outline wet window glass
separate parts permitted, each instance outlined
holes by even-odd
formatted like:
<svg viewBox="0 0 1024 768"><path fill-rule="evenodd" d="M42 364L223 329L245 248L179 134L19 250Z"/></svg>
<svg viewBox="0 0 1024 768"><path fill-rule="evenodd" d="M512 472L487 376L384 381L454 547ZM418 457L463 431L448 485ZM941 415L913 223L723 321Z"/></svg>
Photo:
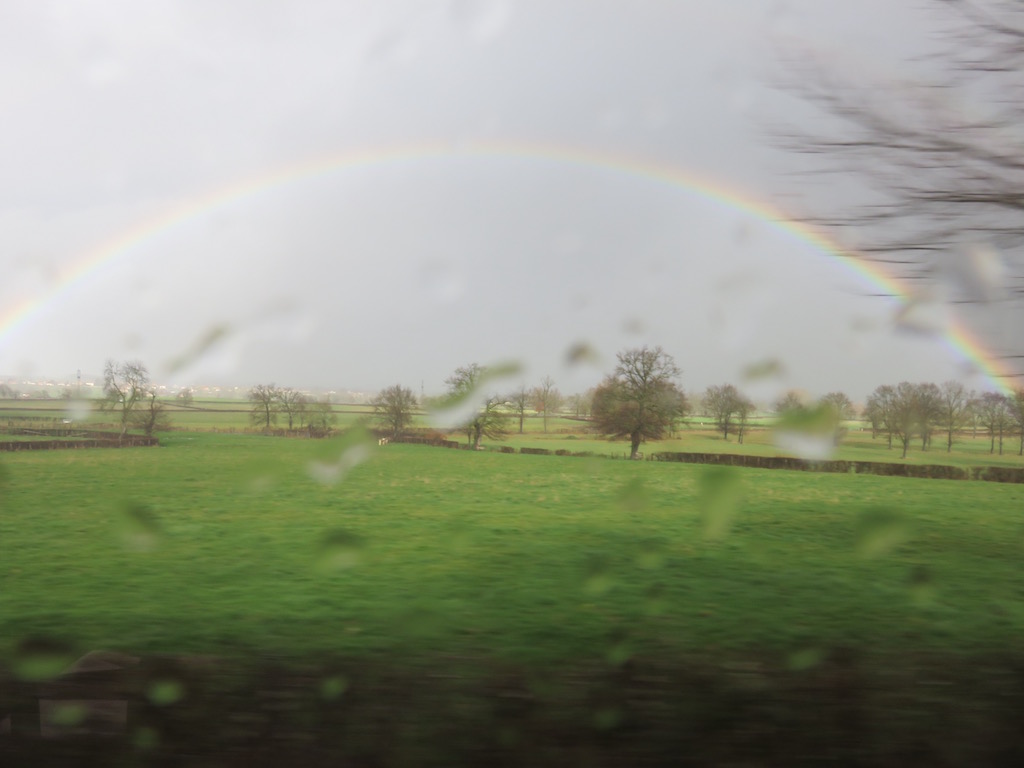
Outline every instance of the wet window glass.
<svg viewBox="0 0 1024 768"><path fill-rule="evenodd" d="M0 25L0 756L42 764L207 765L724 764L1009 762L1024 750L1018 720L1024 430L1024 351L1021 344L1024 12L1003 0L832 4L746 0L732 4L479 0L190 4L13 0Z"/></svg>

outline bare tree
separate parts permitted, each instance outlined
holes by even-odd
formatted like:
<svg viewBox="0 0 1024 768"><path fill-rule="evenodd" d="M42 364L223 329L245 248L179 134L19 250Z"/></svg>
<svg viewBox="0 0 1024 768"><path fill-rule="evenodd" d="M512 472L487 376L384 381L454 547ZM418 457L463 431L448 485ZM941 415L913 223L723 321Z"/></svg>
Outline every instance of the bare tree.
<svg viewBox="0 0 1024 768"><path fill-rule="evenodd" d="M651 439L661 439L677 418L687 411L686 397L673 380L681 374L672 357L659 347L649 348L645 346L618 352L616 370L598 386L594 394L592 410L594 422L600 432L612 438L629 437L631 445L630 458L636 458L641 443Z"/></svg>
<svg viewBox="0 0 1024 768"><path fill-rule="evenodd" d="M273 383L268 385L257 385L251 388L248 394L248 398L252 404L251 419L254 426L268 431L276 423L280 406L280 391Z"/></svg>
<svg viewBox="0 0 1024 768"><path fill-rule="evenodd" d="M830 117L831 132L809 135L802 129L792 130L784 142L792 151L816 156L815 168L841 178L848 189L851 177L865 182L866 193L860 202L843 199L837 212L815 211L807 218L834 231L844 244L860 253L860 258L880 262L906 279L932 281L942 277L942 289L953 302L976 303L1018 299L1024 296L1024 217L1024 144L1018 127L1024 123L1024 5L1014 0L931 0L932 18L944 28L941 54L933 57L914 85L849 81L819 65L800 69L791 88ZM1002 355L1021 364L1020 336L1012 337ZM948 105L973 104L970 114Z"/></svg>
<svg viewBox="0 0 1024 768"><path fill-rule="evenodd" d="M878 431L885 429L887 436L889 449L891 450L894 432L893 428L894 414L893 405L896 394L894 386L889 385L881 385L874 390L867 400L864 413L872 425L872 438L874 439Z"/></svg>
<svg viewBox="0 0 1024 768"><path fill-rule="evenodd" d="M306 399L300 392L289 387L277 389L276 398L279 412L283 413L287 419L289 432L293 430L295 419L300 417L305 408Z"/></svg>
<svg viewBox="0 0 1024 768"><path fill-rule="evenodd" d="M749 421L749 417L755 412L756 408L753 402L745 396L740 394L736 406L736 421L737 427L736 432L738 444L743 444L744 438Z"/></svg>
<svg viewBox="0 0 1024 768"><path fill-rule="evenodd" d="M168 431L171 426L164 403L157 399L157 393L155 389L149 389L142 398L132 414L132 423L143 431L147 437L152 437L155 431Z"/></svg>
<svg viewBox="0 0 1024 768"><path fill-rule="evenodd" d="M187 407L192 405L194 400L194 395L192 389L186 386L177 393L176 398L179 404Z"/></svg>
<svg viewBox="0 0 1024 768"><path fill-rule="evenodd" d="M856 417L856 409L850 399L845 393L838 391L826 393L819 401L819 407L823 408L828 413L832 426L834 444L838 446L846 433L844 422Z"/></svg>
<svg viewBox="0 0 1024 768"><path fill-rule="evenodd" d="M396 438L402 435L412 422L417 404L417 400L411 389L396 384L381 391L373 401L375 417L389 432L392 438Z"/></svg>
<svg viewBox="0 0 1024 768"><path fill-rule="evenodd" d="M553 380L550 376L545 376L533 391L534 408L542 413L544 434L548 432L548 421L549 415L557 411L561 406L563 399ZM584 396L580 396L581 400L578 406L585 404Z"/></svg>
<svg viewBox="0 0 1024 768"><path fill-rule="evenodd" d="M1008 408L1011 416L1017 428L1020 439L1019 455L1024 456L1024 387L1017 387L1007 399Z"/></svg>
<svg viewBox="0 0 1024 768"><path fill-rule="evenodd" d="M309 404L306 412L308 416L308 428L310 437L321 437L329 435L337 419L330 401L329 396Z"/></svg>
<svg viewBox="0 0 1024 768"><path fill-rule="evenodd" d="M918 432L922 442L922 450L927 450L930 446L932 434L936 425L941 423L943 411L943 400L940 388L932 382L916 384L916 407L918 419Z"/></svg>
<svg viewBox="0 0 1024 768"><path fill-rule="evenodd" d="M727 440L730 431L745 399L733 384L729 384L708 386L702 399L703 411L714 420L717 427L723 434L723 439Z"/></svg>
<svg viewBox="0 0 1024 768"><path fill-rule="evenodd" d="M514 415L518 417L519 427L519 434L523 434L524 430L525 411L531 403L532 392L522 383L518 388L509 394L506 399L510 406Z"/></svg>
<svg viewBox="0 0 1024 768"><path fill-rule="evenodd" d="M777 415L781 415L803 408L805 405L798 392L793 390L789 390L781 397L777 399L773 405L773 409Z"/></svg>
<svg viewBox="0 0 1024 768"><path fill-rule="evenodd" d="M1010 421L1010 410L1006 396L996 392L984 392L979 397L976 404L981 425L988 431L990 438L990 453L994 453L998 436L999 455L1003 455L1003 438Z"/></svg>
<svg viewBox="0 0 1024 768"><path fill-rule="evenodd" d="M596 389L592 388L584 393L578 393L571 395L567 398L567 405L577 419L584 419L590 416L593 399Z"/></svg>
<svg viewBox="0 0 1024 768"><path fill-rule="evenodd" d="M972 396L962 383L950 380L943 383L940 388L940 409L938 422L947 435L947 452L951 452L954 435L966 422Z"/></svg>
<svg viewBox="0 0 1024 768"><path fill-rule="evenodd" d="M889 406L889 427L901 443L903 450L901 458L906 458L912 440L917 432L920 421L918 405L918 387L908 382L901 382L892 389L892 396Z"/></svg>
<svg viewBox="0 0 1024 768"><path fill-rule="evenodd" d="M501 440L507 433L507 424L508 416L504 409L505 399L496 394L482 396L480 406L464 425L469 442L478 450L482 437ZM473 363L468 366L459 368L446 380L449 401L456 402L480 396L478 392L487 380L488 374L486 367Z"/></svg>
<svg viewBox="0 0 1024 768"><path fill-rule="evenodd" d="M120 417L120 437L124 437L132 418L132 414L138 403L146 397L149 383L149 375L145 365L138 361L129 361L118 363L109 359L105 364L104 377L104 389L105 399L102 407L118 412Z"/></svg>

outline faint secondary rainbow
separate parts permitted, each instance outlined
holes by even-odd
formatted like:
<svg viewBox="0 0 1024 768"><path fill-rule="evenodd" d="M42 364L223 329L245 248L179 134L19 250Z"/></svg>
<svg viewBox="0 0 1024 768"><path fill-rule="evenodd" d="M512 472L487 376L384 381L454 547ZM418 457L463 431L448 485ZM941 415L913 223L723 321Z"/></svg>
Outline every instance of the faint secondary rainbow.
<svg viewBox="0 0 1024 768"><path fill-rule="evenodd" d="M904 303L908 301L909 291L878 265L846 249L819 230L792 219L769 204L744 195L713 180L643 158L607 151L532 142L502 141L418 143L324 155L249 177L171 206L102 243L60 269L46 291L0 310L0 346L22 327L96 275L137 253L146 243L221 208L282 186L359 168L437 159L460 158L516 158L533 162L543 161L616 171L680 189L706 201L750 215L829 256L873 286ZM1013 376L963 324L951 322L943 337L951 352L977 369L996 388L1007 393L1011 388L1007 380Z"/></svg>

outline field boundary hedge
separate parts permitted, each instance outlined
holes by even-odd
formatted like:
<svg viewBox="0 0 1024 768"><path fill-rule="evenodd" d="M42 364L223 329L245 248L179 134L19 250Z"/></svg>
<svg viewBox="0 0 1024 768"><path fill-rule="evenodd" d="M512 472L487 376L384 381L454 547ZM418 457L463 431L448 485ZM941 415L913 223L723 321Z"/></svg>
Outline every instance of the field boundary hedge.
<svg viewBox="0 0 1024 768"><path fill-rule="evenodd" d="M905 477L929 479L964 480L975 480L1008 483L1024 483L1024 467L959 467L948 465L920 465L879 462L839 460L831 461L812 461L793 457L763 456L693 452L656 452L648 454L647 459L654 461L733 466L781 470ZM504 453L518 453L524 455L550 455L584 457L601 456L589 451L574 452L569 450L526 447L499 446L490 450ZM437 437L405 436L391 441L396 443L419 444L458 449L470 449L470 445Z"/></svg>
<svg viewBox="0 0 1024 768"><path fill-rule="evenodd" d="M127 447L147 447L159 445L157 438L138 435L125 435L123 438L119 432L113 432L66 429L37 429L20 428L7 430L7 434L22 435L30 435L59 438L77 437L79 439L60 439L29 441L0 441L0 451L19 451L65 449L78 449L102 447L110 448Z"/></svg>
<svg viewBox="0 0 1024 768"><path fill-rule="evenodd" d="M1010 483L1024 483L1024 468L1006 467L974 467L966 468L947 465L920 465L879 462L837 460L833 461L810 461L797 458L704 453L662 452L652 454L652 460L688 463L709 464L800 471L881 475L932 479L981 480Z"/></svg>

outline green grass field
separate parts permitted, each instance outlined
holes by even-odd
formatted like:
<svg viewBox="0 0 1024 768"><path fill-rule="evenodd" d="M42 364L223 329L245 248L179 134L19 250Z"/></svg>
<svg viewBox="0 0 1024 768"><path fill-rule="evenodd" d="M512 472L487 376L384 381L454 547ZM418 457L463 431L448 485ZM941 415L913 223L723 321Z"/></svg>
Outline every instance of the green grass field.
<svg viewBox="0 0 1024 768"><path fill-rule="evenodd" d="M267 654L295 658L318 653L369 654L469 653L548 664L585 656L610 659L729 653L799 654L843 645L882 655L919 651L965 654L1014 648L1024 628L1024 588L1020 587L1023 488L998 484L745 470L724 474L697 466L465 452L417 446L360 447L369 457L334 483L346 443L243 435L170 433L161 448L12 454L0 457L0 638L8 658L21 637L61 637L79 649L112 648L145 653Z"/></svg>

